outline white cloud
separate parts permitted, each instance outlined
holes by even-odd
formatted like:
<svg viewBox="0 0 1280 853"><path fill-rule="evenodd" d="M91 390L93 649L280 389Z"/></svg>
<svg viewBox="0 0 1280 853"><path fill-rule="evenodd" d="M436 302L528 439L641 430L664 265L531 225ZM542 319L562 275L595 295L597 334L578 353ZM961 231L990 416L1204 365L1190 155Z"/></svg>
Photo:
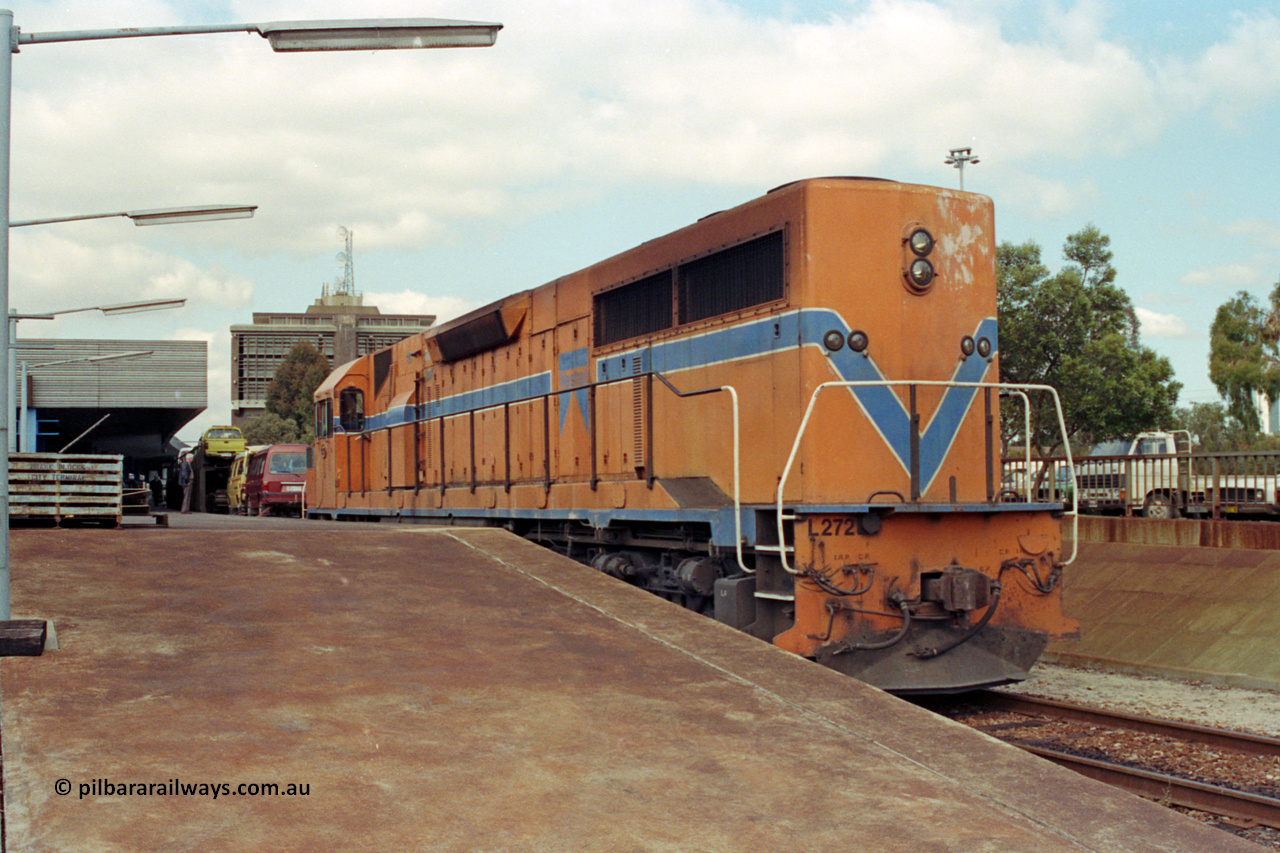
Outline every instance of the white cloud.
<svg viewBox="0 0 1280 853"><path fill-rule="evenodd" d="M1243 237L1257 244L1270 249L1280 249L1280 222L1251 218L1246 218L1231 223L1223 228L1224 233L1233 236Z"/></svg>
<svg viewBox="0 0 1280 853"><path fill-rule="evenodd" d="M594 189L620 182L673 181L766 186L808 174L870 174L935 162L953 140L986 139L1005 164L1031 157L1077 157L1126 150L1158 134L1171 109L1149 68L1120 43L1105 40L1101 6L1083 2L1050 16L1040 42L1006 41L996 16L917 0L875 0L818 22L763 18L711 0L556 0L535 4L493 1L467 13L505 22L496 47L476 50L297 55L273 54L252 35L35 46L16 56L14 142L15 212L25 217L70 210L212 202L258 203L262 208L251 226L185 232L170 239L192 246L234 245L250 252L327 252L335 223L356 226L365 248L412 247L447 238L453 223L520 215L556 206L574 187ZM21 24L30 31L117 19L181 20L181 6L148 2L35 7ZM345 3L242 3L247 20L350 15ZM362 15L421 15L419 5L389 0L362 9ZM1069 192L1057 187L1041 205L1061 209ZM68 181L67 163L77 163L76 180Z"/></svg>
<svg viewBox="0 0 1280 853"><path fill-rule="evenodd" d="M1265 103L1274 101L1280 92L1280 53L1275 49L1280 40L1280 20L1273 11L1235 12L1229 39L1212 46L1193 62L1168 61L1165 73L1167 84L1184 100L1194 107L1207 106L1215 118L1229 126L1235 126Z"/></svg>
<svg viewBox="0 0 1280 853"><path fill-rule="evenodd" d="M1223 290L1249 289L1267 283L1269 275L1274 275L1275 258L1259 257L1246 261L1220 265L1203 267L1189 271L1179 278L1179 283L1185 286L1200 288L1215 288Z"/></svg>
<svg viewBox="0 0 1280 853"><path fill-rule="evenodd" d="M1063 180L1042 178L1034 174L1025 172L1020 169L1010 169L999 182L998 198L1001 206L1010 206L1025 212L1035 219L1051 219L1066 216L1091 207L1097 203L1099 194L1093 182L1088 180L1071 183Z"/></svg>
<svg viewBox="0 0 1280 853"><path fill-rule="evenodd" d="M569 222L603 198L639 198L652 207L715 194L744 200L760 189L809 175L859 174L951 183L955 175L940 163L947 148L972 143L983 161L971 186L995 196L1003 223L1072 217L1079 221L1133 220L1157 182L1203 194L1206 218L1222 220L1265 209L1265 202L1225 213L1208 207L1214 198L1247 195L1187 156L1230 160L1256 200L1272 197L1264 166L1223 141L1218 125L1236 126L1259 151L1280 99L1280 17L1268 10L1237 14L1218 44L1201 50L1130 37L1111 25L1112 2L1080 0L864 0L827 3L830 13L771 17L724 0L543 0L472 0L458 16L505 23L496 47L476 50L276 55L254 34L30 46L14 57L13 214L17 218L210 202L258 203L253 221L139 229L122 222L19 230L13 236L13 302L23 311L123 300L128 294L189 296L192 312L266 302L289 311L311 273L294 274L293 262L332 256L338 224L358 233L357 253L396 250L404 270L429 268L408 253L439 246L443 270L460 235L553 263L574 255L581 235L549 227L550 212ZM161 0L71 0L29 4L14 21L25 32L192 22L192 16L251 21L351 17L350 0L232 0L210 5ZM1222 249L1222 230L1161 222L1186 250L1182 259L1150 243L1193 289L1260 289L1275 280L1280 224L1241 218L1226 234L1269 257ZM442 321L477 306L466 298L436 302L386 279L369 299L386 311L439 313ZM358 15L407 18L424 12L411 0L363 0ZM182 322L204 327L248 318L217 317L185 315ZM1142 208L1141 215L1174 220L1167 206ZM453 270L440 287L475 287ZM1198 131L1193 142L1170 138L1190 125ZM1158 329L1171 315L1153 314L1147 325ZM501 294L464 291L479 303ZM210 349L211 363L225 357L221 342Z"/></svg>
<svg viewBox="0 0 1280 853"><path fill-rule="evenodd" d="M1135 312L1139 320L1142 336L1147 337L1174 338L1187 337L1189 329L1185 321L1176 315L1159 313L1140 307L1135 307Z"/></svg>
<svg viewBox="0 0 1280 853"><path fill-rule="evenodd" d="M366 292L364 296L364 304L378 307L381 312L387 314L434 314L437 318L436 323L440 324L480 307L481 303L455 296L432 296L415 291L405 290L397 293L388 293Z"/></svg>
<svg viewBox="0 0 1280 853"><path fill-rule="evenodd" d="M68 239L60 229L52 226L27 228L11 237L11 291L14 304L27 311L115 303L132 299L185 297L191 305L230 307L247 305L252 301L253 283L214 265L204 269L188 260L132 242L117 242L107 238L94 239L105 227L89 228L88 239Z"/></svg>

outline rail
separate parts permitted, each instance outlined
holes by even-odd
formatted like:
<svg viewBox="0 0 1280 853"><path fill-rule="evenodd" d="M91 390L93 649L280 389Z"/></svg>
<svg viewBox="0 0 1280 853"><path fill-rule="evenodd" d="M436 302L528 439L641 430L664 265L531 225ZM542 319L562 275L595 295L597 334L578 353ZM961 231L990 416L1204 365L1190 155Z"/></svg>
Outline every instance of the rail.
<svg viewBox="0 0 1280 853"><path fill-rule="evenodd" d="M1070 754L1062 750L1022 744L1020 748L1081 774L1151 800L1171 805L1280 828L1280 800L1182 778Z"/></svg>
<svg viewBox="0 0 1280 853"><path fill-rule="evenodd" d="M1280 828L1280 801L1270 797L1169 774L1079 755L1059 743L1029 742L998 730L1008 728L1002 725L976 727L1014 745L1080 773L1156 801ZM1004 712L1039 719L1082 723L1089 726L1143 733L1256 757L1280 757L1280 739L1251 733L1228 730L1037 697L994 691L981 691L973 696L982 712Z"/></svg>
<svg viewBox="0 0 1280 853"><path fill-rule="evenodd" d="M909 387L910 417L910 435L908 469L911 480L912 502L920 498L920 416L916 408L916 388L928 387L987 389L986 443L988 458L987 470L988 488L988 500L994 502L998 495L992 483L993 418L990 411L990 389L1013 392L1040 391L1051 393L1061 435L1067 435L1061 402L1056 389L1048 385L1004 383L977 383L945 381L877 380L859 380L855 381L830 381L819 384L813 391L798 429L777 487L776 498L776 515L779 544L785 541L783 494L805 432L810 421L820 394L830 388L887 387ZM1078 551L1078 511L1072 499L1072 508L1066 514L1073 519L1072 556L1061 564L1065 567L1075 561ZM798 571L789 564L784 547L779 549L782 567L788 574L799 575ZM1074 466L1069 464L1068 470L1074 479ZM1066 460L1071 461L1069 445Z"/></svg>

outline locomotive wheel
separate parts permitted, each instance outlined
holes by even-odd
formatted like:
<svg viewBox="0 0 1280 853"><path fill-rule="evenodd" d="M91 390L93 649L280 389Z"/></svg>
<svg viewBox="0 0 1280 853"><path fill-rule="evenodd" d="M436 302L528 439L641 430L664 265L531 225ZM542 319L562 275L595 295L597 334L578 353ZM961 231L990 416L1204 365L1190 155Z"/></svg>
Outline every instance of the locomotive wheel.
<svg viewBox="0 0 1280 853"><path fill-rule="evenodd" d="M1167 520L1176 518L1176 510L1170 497L1162 494L1150 494L1144 503L1143 516L1150 519Z"/></svg>

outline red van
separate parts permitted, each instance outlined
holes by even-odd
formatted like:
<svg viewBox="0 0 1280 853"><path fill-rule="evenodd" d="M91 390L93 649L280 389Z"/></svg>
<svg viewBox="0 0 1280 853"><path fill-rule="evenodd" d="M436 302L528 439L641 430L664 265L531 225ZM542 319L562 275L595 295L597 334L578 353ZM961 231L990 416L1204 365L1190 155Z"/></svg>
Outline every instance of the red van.
<svg viewBox="0 0 1280 853"><path fill-rule="evenodd" d="M256 451L250 458L245 479L243 501L249 515L264 515L280 513L301 514L308 453L311 447L304 444L276 444Z"/></svg>

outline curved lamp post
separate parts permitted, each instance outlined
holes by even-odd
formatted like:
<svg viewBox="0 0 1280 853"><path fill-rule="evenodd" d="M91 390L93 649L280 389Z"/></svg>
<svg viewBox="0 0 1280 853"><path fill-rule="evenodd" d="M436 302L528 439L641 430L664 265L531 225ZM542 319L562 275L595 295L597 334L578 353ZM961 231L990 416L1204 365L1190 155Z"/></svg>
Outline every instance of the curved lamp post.
<svg viewBox="0 0 1280 853"><path fill-rule="evenodd" d="M251 218L258 205L205 205L197 207L188 207L92 214L13 221L8 222L10 228L27 226L119 217L127 217L139 226L214 221Z"/></svg>
<svg viewBox="0 0 1280 853"><path fill-rule="evenodd" d="M501 24L435 19L383 19L311 21L56 32L30 34L13 25L13 12L3 8L0 12L0 30L9 32L10 49L6 59L0 62L0 207L6 227L0 229L0 316L8 316L10 125L12 89L12 55L25 45L153 36L240 32L256 33L267 40L276 52L481 47L494 45ZM10 590L8 456L0 453L0 621L10 620ZM12 412L7 381L0 384L0 445L6 446ZM4 341L0 341L0 378L9 376L9 323L3 324Z"/></svg>

